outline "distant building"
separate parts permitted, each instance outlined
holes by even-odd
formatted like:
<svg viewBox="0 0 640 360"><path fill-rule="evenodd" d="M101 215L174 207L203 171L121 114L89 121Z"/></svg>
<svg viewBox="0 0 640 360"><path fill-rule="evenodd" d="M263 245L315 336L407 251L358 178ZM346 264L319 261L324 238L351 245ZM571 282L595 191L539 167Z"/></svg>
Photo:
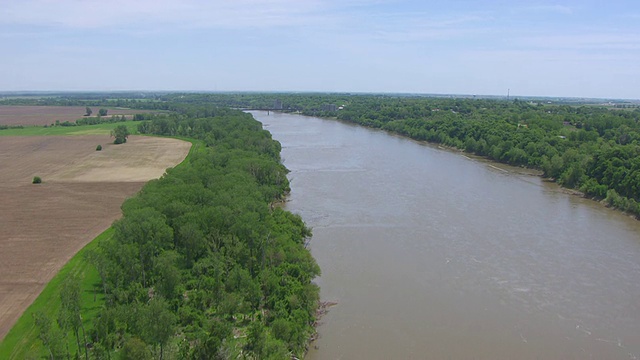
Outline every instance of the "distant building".
<svg viewBox="0 0 640 360"><path fill-rule="evenodd" d="M322 106L322 110L324 111L333 112L337 111L337 106L334 104L325 104Z"/></svg>
<svg viewBox="0 0 640 360"><path fill-rule="evenodd" d="M282 110L283 108L283 104L281 100L277 99L274 102L273 109L276 110Z"/></svg>

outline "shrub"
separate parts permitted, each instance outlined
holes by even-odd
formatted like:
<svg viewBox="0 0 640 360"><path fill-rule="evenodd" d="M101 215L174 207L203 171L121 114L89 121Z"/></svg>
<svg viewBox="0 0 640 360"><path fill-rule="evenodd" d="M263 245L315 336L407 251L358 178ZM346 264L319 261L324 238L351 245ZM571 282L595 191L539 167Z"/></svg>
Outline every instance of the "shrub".
<svg viewBox="0 0 640 360"><path fill-rule="evenodd" d="M33 184L38 184L42 183L42 179L38 176L35 176L32 181Z"/></svg>
<svg viewBox="0 0 640 360"><path fill-rule="evenodd" d="M102 146L101 145L97 145L96 150L97 151L101 151L102 150Z"/></svg>

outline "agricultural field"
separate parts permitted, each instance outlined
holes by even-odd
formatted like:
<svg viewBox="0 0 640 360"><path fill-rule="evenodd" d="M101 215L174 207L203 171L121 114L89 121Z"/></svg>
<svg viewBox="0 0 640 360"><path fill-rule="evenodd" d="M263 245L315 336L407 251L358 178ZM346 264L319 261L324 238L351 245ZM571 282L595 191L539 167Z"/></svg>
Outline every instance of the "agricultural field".
<svg viewBox="0 0 640 360"><path fill-rule="evenodd" d="M125 145L113 145L110 137L108 133L96 135L49 136L4 136L0 138L0 191L3 195L0 204L0 300L0 341L22 313L33 301L51 279L70 258L89 242L109 227L113 221L121 216L120 207L124 200L137 192L148 180L160 177L167 168L175 166L185 158L191 146L188 142L167 138L131 136ZM42 178L42 184L31 184L34 176ZM102 145L102 151L95 151L98 144Z"/></svg>
<svg viewBox="0 0 640 360"><path fill-rule="evenodd" d="M67 121L74 122L84 116L86 112L86 107L80 106L22 106L4 105L0 107L0 125L6 125L13 126L17 125L30 126L36 125L38 126L49 125L57 121L63 122ZM149 110L140 110L120 108L114 108L104 107L108 110L107 117L114 115L125 115L126 118L131 119L134 114L149 113ZM97 116L100 107L90 107L92 110L92 116Z"/></svg>

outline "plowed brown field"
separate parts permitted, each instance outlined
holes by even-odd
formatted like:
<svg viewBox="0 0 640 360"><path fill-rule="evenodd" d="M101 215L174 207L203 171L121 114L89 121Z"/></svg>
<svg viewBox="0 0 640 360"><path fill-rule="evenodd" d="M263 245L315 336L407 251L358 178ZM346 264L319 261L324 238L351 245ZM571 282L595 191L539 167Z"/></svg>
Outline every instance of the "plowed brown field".
<svg viewBox="0 0 640 360"><path fill-rule="evenodd" d="M83 117L86 111L86 107L76 106L14 106L0 106L0 125L48 125L54 123L57 119L61 122L67 121L74 122ZM108 108L107 118L113 115L127 115L129 119L135 114L153 112L148 110L139 110L119 108ZM92 107L92 116L97 116L99 107Z"/></svg>
<svg viewBox="0 0 640 360"><path fill-rule="evenodd" d="M31 304L47 283L68 260L86 244L110 226L112 222L121 216L120 207L124 200L134 194L150 179L160 177L168 167L173 167L184 159L190 147L190 143L174 139L131 136L125 145L112 145L109 136L93 135L89 136L0 137L0 341L26 308ZM43 184L31 184L33 176L41 176ZM97 144L102 144L103 151L95 151Z"/></svg>

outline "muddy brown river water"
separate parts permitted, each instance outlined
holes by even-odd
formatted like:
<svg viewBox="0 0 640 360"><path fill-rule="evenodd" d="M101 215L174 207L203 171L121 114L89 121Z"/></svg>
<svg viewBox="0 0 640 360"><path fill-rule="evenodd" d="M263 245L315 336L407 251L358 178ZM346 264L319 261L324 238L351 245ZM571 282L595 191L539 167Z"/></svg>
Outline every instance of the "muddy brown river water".
<svg viewBox="0 0 640 360"><path fill-rule="evenodd" d="M292 191L286 209L301 215L314 232L310 247L323 272L319 279L322 300L338 302L323 319L318 329L320 337L313 345L306 359L635 359L640 356L640 222L593 202L567 193L541 179L500 166L382 132L330 120L295 115L252 112L283 146L283 163L289 168Z"/></svg>

